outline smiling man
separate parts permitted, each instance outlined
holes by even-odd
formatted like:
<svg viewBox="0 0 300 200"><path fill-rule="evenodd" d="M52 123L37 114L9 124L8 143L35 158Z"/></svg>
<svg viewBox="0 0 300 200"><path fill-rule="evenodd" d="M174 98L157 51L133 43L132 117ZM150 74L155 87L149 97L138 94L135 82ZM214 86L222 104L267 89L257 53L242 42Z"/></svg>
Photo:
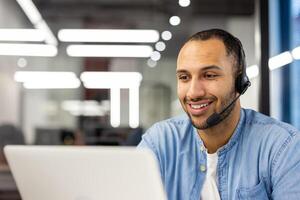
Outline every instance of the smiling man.
<svg viewBox="0 0 300 200"><path fill-rule="evenodd" d="M259 200L270 199L300 199L300 132L289 125L266 116L254 111L241 108L239 98L247 89L250 85L246 72L244 51L242 45L238 39L227 32L219 29L212 29L196 33L186 42L179 53L177 61L177 90L179 99L186 115L175 117L155 124L145 133L139 147L152 149L159 163L162 178L169 200L216 200L255 199Z"/></svg>

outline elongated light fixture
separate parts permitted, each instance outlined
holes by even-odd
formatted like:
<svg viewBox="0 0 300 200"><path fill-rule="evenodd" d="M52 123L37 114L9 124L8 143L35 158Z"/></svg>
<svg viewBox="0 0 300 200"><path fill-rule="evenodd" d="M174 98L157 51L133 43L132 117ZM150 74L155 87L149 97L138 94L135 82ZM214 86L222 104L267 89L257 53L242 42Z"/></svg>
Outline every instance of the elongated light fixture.
<svg viewBox="0 0 300 200"><path fill-rule="evenodd" d="M61 103L61 108L66 111L73 115L78 116L104 116L109 109L109 107L107 108L103 105L96 101L92 100L86 100L82 101L78 100L66 100Z"/></svg>
<svg viewBox="0 0 300 200"><path fill-rule="evenodd" d="M25 41L40 42L44 41L46 36L44 32L40 30L36 29L0 29L0 41Z"/></svg>
<svg viewBox="0 0 300 200"><path fill-rule="evenodd" d="M57 55L57 50L56 46L52 45L44 44L24 44L6 43L0 43L0 55L11 56L38 56L49 57L53 57Z"/></svg>
<svg viewBox="0 0 300 200"><path fill-rule="evenodd" d="M120 113L121 108L120 93L120 88L111 88L110 91L110 100L111 104L110 111L110 122L112 127L116 127L120 126L120 118L121 120Z"/></svg>
<svg viewBox="0 0 300 200"><path fill-rule="evenodd" d="M125 89L132 88L139 86L142 79L142 75L140 73L136 72L83 72L80 76L80 78L84 84L85 87L88 88L92 89L92 88L96 89L96 88L100 89L121 88Z"/></svg>
<svg viewBox="0 0 300 200"><path fill-rule="evenodd" d="M28 89L66 89L77 88L81 85L79 80L73 72L52 72L30 71L17 71L14 76L15 81L23 83L24 87Z"/></svg>
<svg viewBox="0 0 300 200"><path fill-rule="evenodd" d="M153 51L153 47L146 45L71 45L67 47L67 54L72 57L150 57Z"/></svg>
<svg viewBox="0 0 300 200"><path fill-rule="evenodd" d="M137 72L83 72L80 77L83 83L86 88L93 88L110 89L111 97L110 101L111 103L111 125L114 127L118 127L120 124L120 89L129 89L129 127L135 128L139 126L139 87L142 80L142 75Z"/></svg>
<svg viewBox="0 0 300 200"><path fill-rule="evenodd" d="M293 58L290 52L289 51L285 51L287 52L284 52L280 54L270 58L268 64L269 62L269 69L272 70L279 68L292 62L293 60Z"/></svg>
<svg viewBox="0 0 300 200"><path fill-rule="evenodd" d="M35 28L40 30L40 31L44 32L46 36L45 41L48 44L54 45L56 46L58 42L54 35L42 17L40 13L32 1L33 0L16 0L24 12L31 22Z"/></svg>
<svg viewBox="0 0 300 200"><path fill-rule="evenodd" d="M298 60L296 59L300 59L300 47L296 47L290 52L291 51L287 51L277 55L270 58L268 63L269 65L269 70L271 71L277 69L293 62L293 59ZM249 78L254 78L259 75L259 70L257 65L254 65L247 67L247 74Z"/></svg>
<svg viewBox="0 0 300 200"><path fill-rule="evenodd" d="M47 81L44 80L43 82L37 82L31 81L33 82L27 82L23 83L24 87L24 88L29 89L75 89L79 87L80 85L80 81L78 80L72 79L74 80L68 80L54 81L50 82L49 80Z"/></svg>
<svg viewBox="0 0 300 200"><path fill-rule="evenodd" d="M159 39L159 32L156 30L142 30L135 29L137 30L131 29L63 29L58 32L58 37L60 41L67 42L97 42L120 43L154 43L158 41Z"/></svg>
<svg viewBox="0 0 300 200"><path fill-rule="evenodd" d="M297 60L300 59L300 46L298 47L297 47L292 50L292 54L293 58Z"/></svg>

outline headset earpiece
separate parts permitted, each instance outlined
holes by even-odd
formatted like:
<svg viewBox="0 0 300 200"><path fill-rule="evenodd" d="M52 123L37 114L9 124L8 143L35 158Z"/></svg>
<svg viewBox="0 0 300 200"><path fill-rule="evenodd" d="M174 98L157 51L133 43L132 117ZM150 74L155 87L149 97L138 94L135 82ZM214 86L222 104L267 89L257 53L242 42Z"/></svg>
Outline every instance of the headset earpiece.
<svg viewBox="0 0 300 200"><path fill-rule="evenodd" d="M241 66L242 70L242 72L236 77L235 84L236 91L240 94L243 94L248 88L251 84L251 83L246 73L246 67L245 54L243 50L241 42L238 39L239 49L239 53L238 58L239 66Z"/></svg>
<svg viewBox="0 0 300 200"><path fill-rule="evenodd" d="M236 87L236 91L240 94L243 94L248 88L251 84L251 82L249 80L248 76L245 74L241 73L236 79L236 84L235 82Z"/></svg>

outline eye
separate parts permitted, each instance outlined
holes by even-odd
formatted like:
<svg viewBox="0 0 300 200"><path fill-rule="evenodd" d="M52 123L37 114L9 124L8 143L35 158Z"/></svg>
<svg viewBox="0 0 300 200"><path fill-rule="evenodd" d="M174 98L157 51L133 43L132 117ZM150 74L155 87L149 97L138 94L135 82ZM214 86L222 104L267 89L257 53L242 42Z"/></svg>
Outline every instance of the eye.
<svg viewBox="0 0 300 200"><path fill-rule="evenodd" d="M178 79L182 81L187 81L189 78L189 76L185 74L180 74L179 76L178 74Z"/></svg>
<svg viewBox="0 0 300 200"><path fill-rule="evenodd" d="M206 72L204 75L204 78L209 79L214 79L219 76L215 73L210 72Z"/></svg>

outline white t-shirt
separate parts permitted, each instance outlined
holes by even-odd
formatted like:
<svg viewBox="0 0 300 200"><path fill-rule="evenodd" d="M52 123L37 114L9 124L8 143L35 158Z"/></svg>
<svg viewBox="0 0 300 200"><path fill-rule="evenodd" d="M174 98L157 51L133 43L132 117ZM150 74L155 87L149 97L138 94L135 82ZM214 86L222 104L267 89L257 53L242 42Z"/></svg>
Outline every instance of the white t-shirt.
<svg viewBox="0 0 300 200"><path fill-rule="evenodd" d="M217 153L209 154L207 152L207 169L206 176L203 187L201 193L201 200L220 200L220 197L219 192L217 186L217 177L216 173L217 169L218 157Z"/></svg>

